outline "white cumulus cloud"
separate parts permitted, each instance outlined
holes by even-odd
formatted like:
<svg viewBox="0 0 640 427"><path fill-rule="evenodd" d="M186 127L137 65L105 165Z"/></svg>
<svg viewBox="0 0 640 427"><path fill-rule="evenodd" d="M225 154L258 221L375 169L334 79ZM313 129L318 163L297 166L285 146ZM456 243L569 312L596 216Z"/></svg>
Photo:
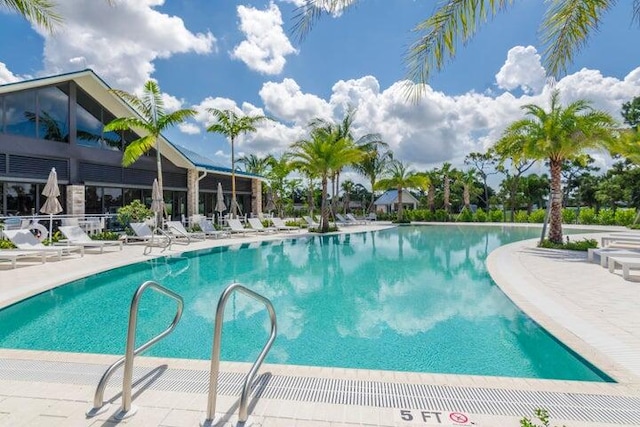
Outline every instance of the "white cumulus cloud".
<svg viewBox="0 0 640 427"><path fill-rule="evenodd" d="M178 124L178 129L179 127L180 131L186 134L192 135L199 134L201 133L201 129L196 124L190 123L186 122L188 123L182 123Z"/></svg>
<svg viewBox="0 0 640 427"><path fill-rule="evenodd" d="M162 5L164 0L118 0L111 6L105 1L96 1L58 0L57 5L59 13L65 17L65 24L60 30L52 34L39 30L44 39L44 73L49 74L78 70L80 68L91 68L114 87L130 91L137 89L150 77L154 70L153 61L159 58L168 58L175 54L193 52L199 54L207 54L213 52L216 46L216 40L212 33L192 33L186 28L182 19L159 12L153 8Z"/></svg>
<svg viewBox="0 0 640 427"><path fill-rule="evenodd" d="M286 56L298 52L291 44L282 27L283 23L280 8L271 2L267 9L261 10L251 7L240 5L237 10L240 21L240 29L244 34L246 39L236 46L232 52L232 57L241 60L251 69L266 74L277 74L281 73L286 63Z"/></svg>
<svg viewBox="0 0 640 427"><path fill-rule="evenodd" d="M265 83L259 92L260 97L264 103L266 110L276 118L280 120L293 122L299 125L306 125L312 119L318 117L325 119L330 119L333 115L332 110L332 106L326 101L315 95L307 93L303 93L300 87L295 80L286 77L281 83L271 82Z"/></svg>
<svg viewBox="0 0 640 427"><path fill-rule="evenodd" d="M22 80L24 79L14 74L7 68L6 64L0 62L0 84L4 84L16 82Z"/></svg>
<svg viewBox="0 0 640 427"><path fill-rule="evenodd" d="M541 58L534 46L515 46L508 52L506 61L495 77L498 85L501 89L511 90L519 88L526 93L540 93L545 84L546 78L546 73L541 64Z"/></svg>

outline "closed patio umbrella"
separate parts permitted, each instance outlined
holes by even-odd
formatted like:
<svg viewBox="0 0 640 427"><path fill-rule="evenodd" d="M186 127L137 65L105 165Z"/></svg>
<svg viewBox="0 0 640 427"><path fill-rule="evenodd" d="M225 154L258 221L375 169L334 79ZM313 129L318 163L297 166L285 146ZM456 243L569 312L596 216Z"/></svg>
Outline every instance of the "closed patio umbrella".
<svg viewBox="0 0 640 427"><path fill-rule="evenodd" d="M50 214L49 234L49 238L52 238L52 216L59 213L63 210L58 198L60 195L58 184L57 175L55 168L52 168L48 177L48 179L41 194L47 198L40 210L41 213Z"/></svg>
<svg viewBox="0 0 640 427"><path fill-rule="evenodd" d="M162 193L157 178L153 181L152 192L152 198L151 209L156 215L156 228L159 224L161 226L159 219L163 217L164 209L165 209L165 205Z"/></svg>
<svg viewBox="0 0 640 427"><path fill-rule="evenodd" d="M219 213L219 218L221 218L222 214L222 212L226 210L226 206L224 202L224 197L221 183L219 182L217 187L216 200L215 211Z"/></svg>

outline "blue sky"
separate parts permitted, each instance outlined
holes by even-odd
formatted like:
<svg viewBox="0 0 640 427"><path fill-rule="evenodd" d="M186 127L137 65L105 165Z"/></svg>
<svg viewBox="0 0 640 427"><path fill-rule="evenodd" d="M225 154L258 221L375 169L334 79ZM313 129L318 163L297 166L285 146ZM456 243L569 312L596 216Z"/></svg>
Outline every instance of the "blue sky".
<svg viewBox="0 0 640 427"><path fill-rule="evenodd" d="M245 113L268 115L278 120L238 142L239 153L280 154L289 144L306 135L306 122L316 116L339 121L346 105L357 106L356 133L380 132L398 157L419 169L433 168L448 160L460 168L466 153L484 150L493 143L508 123L521 117L520 106L530 102L545 104L549 93L539 55L538 27L546 3L538 0L522 0L485 26L466 47L460 46L457 56L443 70L433 76L422 100L417 105L406 102L399 87L405 76L403 58L408 46L416 39L410 29L432 12L435 2L408 0L363 0L339 16L327 16L318 22L305 40L299 43L291 33L297 0L211 1L115 0L113 8L99 0L57 0L60 13L65 17L64 26L52 35L36 30L16 14L0 13L0 83L88 68L92 68L113 87L135 92L149 78L156 79L165 93L168 107L192 107L202 111L193 122L167 133L170 140L204 154L222 165L229 165L229 145L223 138L203 132L210 119L204 108L237 108ZM640 94L640 46L637 42L640 29L631 23L631 5L621 2L606 15L600 29L557 84L565 101L586 98L619 117L620 104ZM611 161L603 155L597 158L603 167Z"/></svg>

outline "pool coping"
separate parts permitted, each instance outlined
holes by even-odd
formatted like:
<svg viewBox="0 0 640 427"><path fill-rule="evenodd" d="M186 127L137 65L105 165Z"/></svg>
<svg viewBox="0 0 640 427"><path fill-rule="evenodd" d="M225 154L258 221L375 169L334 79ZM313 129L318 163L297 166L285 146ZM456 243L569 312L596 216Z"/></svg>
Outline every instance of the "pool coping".
<svg viewBox="0 0 640 427"><path fill-rule="evenodd" d="M302 377L345 378L367 379L384 382L457 385L471 387L492 387L519 390L559 391L571 393L600 393L608 395L640 397L640 386L637 376L631 375L612 358L580 339L574 339L574 332L557 322L533 301L528 301L517 290L517 286L509 285L509 277L516 272L522 275L528 273L528 269L521 264L516 254L531 247L532 240L502 246L491 253L487 261L487 268L496 282L511 299L526 313L566 344L590 362L620 382L616 384L500 377L490 377L347 369L265 364L262 371L281 372ZM142 247L138 246L123 258L123 252L115 251L99 255L96 259L110 265L92 264L91 268L83 267L87 263L78 257L52 264L74 266L59 274L32 275L19 281L23 286L12 281L9 297L0 299L0 306L8 305L13 301L37 294L70 281L69 277L80 278L92 273L85 272L93 268L95 273L152 258L135 252L142 252ZM339 416L322 416L323 412L338 409L324 405L294 404L315 413L314 417L300 416L300 408L290 413L285 410L286 400L274 406L274 402L268 403L268 407L255 412L260 420L276 422L268 425L293 425L290 420L295 419L297 425L331 425L365 424L372 425L408 425L397 411L379 410L374 417L361 408L356 410L359 416L349 415L343 408L337 411L342 414L342 422L338 421ZM63 360L80 364L106 364L114 360L115 356L86 354L7 350L0 350L0 360ZM195 250L226 245L248 243L260 240L275 240L305 237L308 233L296 233L291 235L259 236L208 241L201 245L195 244L189 250ZM22 398L43 399L36 386L33 394L22 386L14 390L17 382L0 380L0 416L2 412L2 402L17 396ZM496 416L478 415L474 416L475 425L517 425L517 418ZM70 398L88 403L92 397L93 387L80 387L77 391L83 391L79 396L68 390L72 397L67 396L64 391L69 385L62 385L61 394L50 400ZM164 362L174 366L206 369L207 361L168 359ZM350 227L342 232L368 231L392 225L379 223L361 227ZM163 406L179 411L188 406L176 404L175 393L162 397L170 402ZM222 370L246 370L246 364L222 362ZM32 267L9 270L0 270L0 274L11 273L16 280ZM157 358L139 357L136 363L145 366L158 363ZM187 251L175 249L169 253L156 252L152 256L176 255ZM157 406L157 404L143 399L144 393L138 398L141 405ZM0 296L4 297L7 283L4 279L0 287ZM527 286L535 286L535 276L527 277ZM14 288L24 286L30 288L17 293ZM511 224L484 224L492 226L511 226ZM579 425L592 426L605 424L584 423ZM443 225L462 226L467 224L452 223ZM81 419L77 425L89 425L88 421L84 424ZM540 227L523 223L523 227ZM156 425L168 425L165 420ZM50 389L51 385L43 386L39 387ZM518 248L512 245L525 245ZM232 409L234 400L229 404ZM571 427L579 424L572 422ZM516 280L516 285L523 282Z"/></svg>

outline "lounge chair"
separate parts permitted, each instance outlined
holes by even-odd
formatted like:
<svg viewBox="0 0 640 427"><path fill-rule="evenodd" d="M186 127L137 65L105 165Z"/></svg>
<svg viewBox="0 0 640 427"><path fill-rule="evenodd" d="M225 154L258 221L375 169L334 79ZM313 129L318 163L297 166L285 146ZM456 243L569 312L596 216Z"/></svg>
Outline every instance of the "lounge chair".
<svg viewBox="0 0 640 427"><path fill-rule="evenodd" d="M640 237L635 236L621 235L610 235L601 238L601 246L604 247L609 246L613 244L629 244L640 245Z"/></svg>
<svg viewBox="0 0 640 427"><path fill-rule="evenodd" d="M46 259L46 253L42 252L32 251L28 251L14 250L8 249L10 250L0 250L0 260L10 261L13 269L17 268L16 267L17 259L28 258L40 258L42 263L45 263Z"/></svg>
<svg viewBox="0 0 640 427"><path fill-rule="evenodd" d="M19 249L23 251L33 251L45 253L50 256L52 255L56 256L60 261L63 255L69 255L73 252L80 252L82 257L84 254L84 247L80 246L74 246L70 245L66 246L46 246L43 244L28 230L20 229L22 230L3 230L3 234Z"/></svg>
<svg viewBox="0 0 640 427"><path fill-rule="evenodd" d="M259 218L249 218L248 221L252 229L258 232L265 233L274 233L278 231L276 227L264 227L264 226Z"/></svg>
<svg viewBox="0 0 640 427"><path fill-rule="evenodd" d="M303 218L309 227L314 228L319 228L320 226L320 224L318 223L309 216L303 216Z"/></svg>
<svg viewBox="0 0 640 427"><path fill-rule="evenodd" d="M366 221L362 220L360 220L354 217L353 214L349 213L347 213L346 216L346 218L354 224L359 225L366 224Z"/></svg>
<svg viewBox="0 0 640 427"><path fill-rule="evenodd" d="M221 230L217 230L211 221L206 219L207 218L202 217L199 222L200 227L202 231L206 237L210 237L219 238L229 234L225 231Z"/></svg>
<svg viewBox="0 0 640 427"><path fill-rule="evenodd" d="M125 243L129 243L130 240L144 242L149 246L153 245L160 246L167 248L171 246L172 241L171 237L158 228L156 233L145 223L130 223L129 225L135 234L132 236L127 235L125 238Z"/></svg>
<svg viewBox="0 0 640 427"><path fill-rule="evenodd" d="M245 235L247 232L251 232L256 230L248 229L244 228L242 224L239 219L229 219L227 220L227 224L229 227L229 232L232 234L241 234Z"/></svg>
<svg viewBox="0 0 640 427"><path fill-rule="evenodd" d="M66 244L69 245L81 246L85 248L99 248L101 253L103 253L106 246L118 246L122 251L123 243L122 241L92 240L79 226L69 225L71 226L60 226L58 228L67 240Z"/></svg>
<svg viewBox="0 0 640 427"><path fill-rule="evenodd" d="M280 231L287 231L298 230L301 228L292 226L287 226L281 218L277 217L272 217L271 220L275 228Z"/></svg>
<svg viewBox="0 0 640 427"><path fill-rule="evenodd" d="M336 218L336 224L341 225L348 226L356 224L346 218L341 214L339 213L337 213L335 214Z"/></svg>
<svg viewBox="0 0 640 427"><path fill-rule="evenodd" d="M183 224L179 221L166 221L165 223L168 231L173 237L180 238L186 238L188 239L193 238L199 240L205 240L206 238L205 233L201 232L190 232L186 230Z"/></svg>

